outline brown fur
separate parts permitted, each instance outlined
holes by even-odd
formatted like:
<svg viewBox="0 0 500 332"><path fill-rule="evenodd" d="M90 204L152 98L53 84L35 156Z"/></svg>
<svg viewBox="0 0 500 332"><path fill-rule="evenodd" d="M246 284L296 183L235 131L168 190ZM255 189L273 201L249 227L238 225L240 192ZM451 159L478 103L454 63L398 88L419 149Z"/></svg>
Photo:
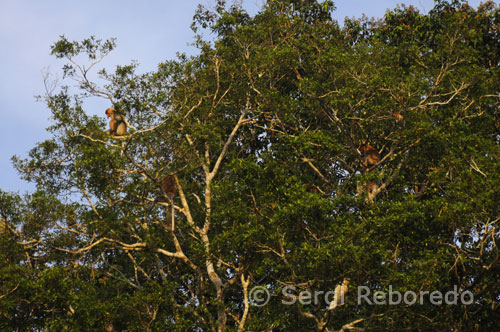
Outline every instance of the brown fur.
<svg viewBox="0 0 500 332"><path fill-rule="evenodd" d="M400 122L404 120L403 114L402 116L400 113L395 112L394 111L393 116L396 122Z"/></svg>
<svg viewBox="0 0 500 332"><path fill-rule="evenodd" d="M170 197L175 197L176 193L177 193L177 189L174 177L173 175L168 175L162 179L160 183L163 191L166 194Z"/></svg>
<svg viewBox="0 0 500 332"><path fill-rule="evenodd" d="M379 162L380 158L380 156L376 149L370 145L368 145L364 144L360 146L360 149L363 154L363 162L365 166L374 165Z"/></svg>
<svg viewBox="0 0 500 332"><path fill-rule="evenodd" d="M123 115L112 108L108 108L105 113L107 117L112 119L109 122L109 133L114 136L120 136L125 134L127 130L127 126L125 122L125 119Z"/></svg>

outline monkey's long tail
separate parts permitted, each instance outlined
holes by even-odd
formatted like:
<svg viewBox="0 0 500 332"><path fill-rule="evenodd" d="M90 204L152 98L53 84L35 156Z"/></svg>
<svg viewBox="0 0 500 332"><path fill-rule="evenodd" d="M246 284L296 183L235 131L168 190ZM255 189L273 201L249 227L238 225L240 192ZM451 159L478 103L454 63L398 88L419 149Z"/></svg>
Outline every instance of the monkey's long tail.
<svg viewBox="0 0 500 332"><path fill-rule="evenodd" d="M173 202L174 194L171 193L167 194L167 195L169 199L169 206L171 217L171 227L172 233L175 229L175 215L174 206Z"/></svg>

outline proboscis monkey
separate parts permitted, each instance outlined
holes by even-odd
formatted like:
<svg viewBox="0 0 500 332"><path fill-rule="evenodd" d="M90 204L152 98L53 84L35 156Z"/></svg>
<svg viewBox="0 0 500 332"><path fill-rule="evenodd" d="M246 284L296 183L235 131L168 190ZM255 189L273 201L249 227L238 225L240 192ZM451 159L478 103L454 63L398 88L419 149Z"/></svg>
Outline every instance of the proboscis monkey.
<svg viewBox="0 0 500 332"><path fill-rule="evenodd" d="M113 108L108 108L105 113L107 117L112 119L109 122L109 133L114 136L120 136L125 134L127 130L127 126L125 121L125 117L119 112L117 111Z"/></svg>
<svg viewBox="0 0 500 332"><path fill-rule="evenodd" d="M348 286L350 282L350 278L344 278L343 282L335 287L334 297L333 301L330 302L328 310L333 310L340 306L344 304L344 297L345 295L348 291Z"/></svg>
<svg viewBox="0 0 500 332"><path fill-rule="evenodd" d="M171 226L171 230L174 231L175 227L175 219L174 210L173 199L174 199L177 192L177 188L175 180L174 175L170 174L163 178L160 183L163 194L167 195L169 202L170 206Z"/></svg>
<svg viewBox="0 0 500 332"><path fill-rule="evenodd" d="M378 163L380 159L380 155L376 149L370 145L368 144L362 144L359 148L362 154L363 160L363 165L366 167L374 165Z"/></svg>
<svg viewBox="0 0 500 332"><path fill-rule="evenodd" d="M170 211L169 215L171 219L171 226L166 226L168 231L174 231L175 225L175 221L174 206L173 201L176 195L177 191L177 187L174 176L175 175L171 174L166 176L160 180L160 186L161 192L160 196L156 197L150 209L151 212L157 202L168 202Z"/></svg>
<svg viewBox="0 0 500 332"><path fill-rule="evenodd" d="M177 187L175 181L175 179L173 175L167 175L167 176L163 178L160 182L162 191L166 194L169 199L172 200L175 196L177 192Z"/></svg>
<svg viewBox="0 0 500 332"><path fill-rule="evenodd" d="M401 123L404 119L404 116L397 112L394 112L393 115L394 118L397 123Z"/></svg>

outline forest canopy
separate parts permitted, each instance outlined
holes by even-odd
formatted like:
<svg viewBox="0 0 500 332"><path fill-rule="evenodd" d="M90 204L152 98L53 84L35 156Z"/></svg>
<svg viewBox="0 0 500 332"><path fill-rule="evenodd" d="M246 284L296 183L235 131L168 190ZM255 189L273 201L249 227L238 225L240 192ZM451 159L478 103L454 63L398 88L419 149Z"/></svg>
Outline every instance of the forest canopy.
<svg viewBox="0 0 500 332"><path fill-rule="evenodd" d="M499 203L500 191L500 8L490 0L473 9L466 2L437 0L428 14L406 5L387 11L383 19L347 19L341 24L331 18L336 5L331 1L303 0L270 0L252 17L240 6L219 0L213 10L199 6L192 21L198 54L160 63L155 71L139 74L135 63L102 69L101 60L116 49L116 41L93 36L79 42L62 37L51 46L52 55L61 59L66 85L48 89L43 99L51 113L50 139L35 145L27 158L12 158L22 178L37 185L34 192L24 196L0 190L0 316L0 331L433 331L497 331L500 327ZM416 303L391 303L382 296L395 292L416 295ZM107 99L110 111L89 110L84 101L98 97ZM431 293L454 293L459 301L437 304ZM370 293L370 302L359 300L359 290ZM203 39L202 31L210 31L210 40ZM99 81L91 81L92 73L99 73Z"/></svg>

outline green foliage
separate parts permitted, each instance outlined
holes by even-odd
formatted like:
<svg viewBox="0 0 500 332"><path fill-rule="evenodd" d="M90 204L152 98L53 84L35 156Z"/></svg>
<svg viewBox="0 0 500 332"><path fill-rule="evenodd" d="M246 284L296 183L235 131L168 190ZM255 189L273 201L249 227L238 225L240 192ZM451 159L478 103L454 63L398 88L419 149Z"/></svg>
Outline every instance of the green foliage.
<svg viewBox="0 0 500 332"><path fill-rule="evenodd" d="M54 331L243 331L345 331L357 328L367 331L492 331L498 328L499 267L498 263L500 163L499 115L500 9L491 1L475 9L460 1L438 1L429 14L404 6L388 11L382 20L349 19L341 26L331 18L333 1L269 1L253 18L241 8L218 0L214 12L201 7L196 11L192 30L210 29L215 38L209 42L197 37L200 54L159 64L157 71L137 75L136 63L98 72L108 83L101 87L87 79L87 72L115 47L114 40L102 41L93 37L78 43L62 38L51 47L54 56L68 60L64 73L79 81L81 91L73 96L67 87L45 97L52 114L51 139L37 145L26 160L13 159L22 177L37 184L37 192L23 198L0 192L1 217L0 258L7 263L0 270L0 329ZM361 286L380 291L448 292L455 288L474 293L473 305L434 305L428 301L414 306L358 303L356 288ZM284 305L282 292L286 286L294 286L297 294L303 291L331 291L347 277L351 282L345 304L329 312L326 303ZM109 136L104 118L87 115L82 99L93 96L105 97L131 124L126 136ZM177 178L173 230L169 203L160 190L160 181L170 173ZM254 286L265 286L273 296L265 307L250 306L244 298ZM377 151L378 163L368 162L367 147ZM91 66L77 64L83 54Z"/></svg>

